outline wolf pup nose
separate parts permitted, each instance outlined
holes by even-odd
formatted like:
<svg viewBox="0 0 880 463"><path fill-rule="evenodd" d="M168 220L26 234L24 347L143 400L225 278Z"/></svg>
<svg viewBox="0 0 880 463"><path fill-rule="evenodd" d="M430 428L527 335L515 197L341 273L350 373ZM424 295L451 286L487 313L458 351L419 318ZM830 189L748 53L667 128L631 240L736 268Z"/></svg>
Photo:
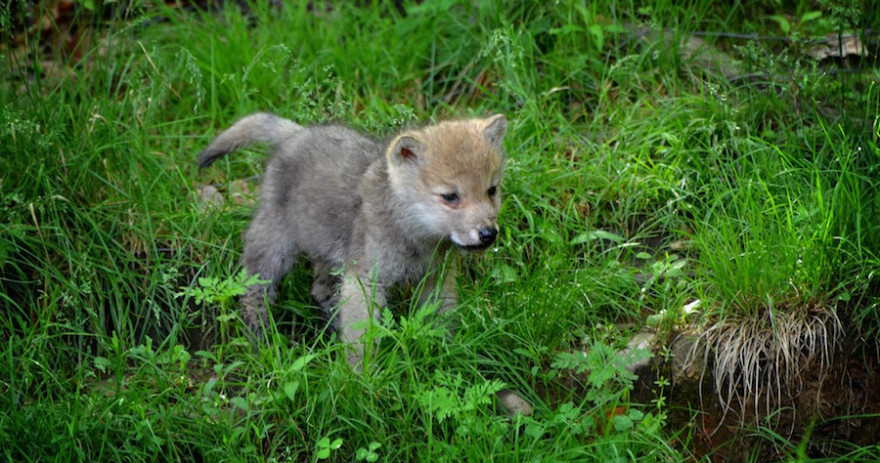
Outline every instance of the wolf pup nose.
<svg viewBox="0 0 880 463"><path fill-rule="evenodd" d="M242 301L242 317L255 339L264 339L268 321L267 303L274 303L277 285L301 254L310 258L316 275L310 292L333 323L342 340L352 346L346 357L353 368L361 369L365 347L361 338L369 319L378 320L388 287L427 280L421 303L434 296L430 286L439 286L440 311L455 307L458 298L453 266L438 265L452 245L466 251L480 251L493 243L498 235L497 218L501 200L501 181L505 158L502 144L508 122L503 115L445 122L403 132L383 142L342 126L329 125L305 127L269 113L248 115L223 132L199 155L200 166L205 168L226 154L257 141L271 144L275 153L265 167L260 205L246 234L243 261L247 272L270 282L249 287ZM444 276L438 270L448 268Z"/></svg>
<svg viewBox="0 0 880 463"><path fill-rule="evenodd" d="M483 244L488 245L494 242L498 232L496 228L492 227L490 228L485 228L480 231L480 240Z"/></svg>

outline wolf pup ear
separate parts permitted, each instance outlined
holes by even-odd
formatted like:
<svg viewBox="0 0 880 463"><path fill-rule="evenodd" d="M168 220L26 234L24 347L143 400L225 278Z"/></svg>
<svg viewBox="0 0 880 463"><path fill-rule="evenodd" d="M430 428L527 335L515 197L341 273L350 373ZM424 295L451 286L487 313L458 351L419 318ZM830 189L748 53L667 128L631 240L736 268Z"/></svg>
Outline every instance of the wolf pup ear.
<svg viewBox="0 0 880 463"><path fill-rule="evenodd" d="M387 155L389 163L396 166L408 163L414 163L418 162L420 157L424 154L425 149L425 145L412 136L402 135L394 139L391 144Z"/></svg>
<svg viewBox="0 0 880 463"><path fill-rule="evenodd" d="M507 118L502 114L498 114L488 118L483 121L485 125L482 133L486 140L499 149L501 149L503 140L507 127Z"/></svg>

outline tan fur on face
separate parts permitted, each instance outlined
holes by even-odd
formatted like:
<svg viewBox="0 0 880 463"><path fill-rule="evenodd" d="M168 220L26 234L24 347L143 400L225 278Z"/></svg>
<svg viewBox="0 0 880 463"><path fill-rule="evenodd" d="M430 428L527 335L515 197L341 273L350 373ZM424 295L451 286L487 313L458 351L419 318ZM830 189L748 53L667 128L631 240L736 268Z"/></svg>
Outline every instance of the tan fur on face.
<svg viewBox="0 0 880 463"><path fill-rule="evenodd" d="M399 199L407 204L415 220L422 224L426 233L432 235L445 235L456 245L465 247L480 246L479 231L488 227L497 228L496 220L501 198L500 184L504 161L503 150L501 144L506 126L506 119L500 115L488 118L446 122L402 134L391 143L387 157L390 182ZM442 199L443 194L456 194L460 200L455 204L449 204ZM496 190L493 196L488 193L493 186Z"/></svg>
<svg viewBox="0 0 880 463"><path fill-rule="evenodd" d="M425 186L430 186L448 184L448 186L466 185L480 188L485 191L490 187L492 182L500 181L500 175L503 165L503 157L498 147L492 145L482 134L487 120L471 120L446 122L428 128L419 134L419 137L428 148L421 171L420 178ZM483 180L478 186L476 180Z"/></svg>

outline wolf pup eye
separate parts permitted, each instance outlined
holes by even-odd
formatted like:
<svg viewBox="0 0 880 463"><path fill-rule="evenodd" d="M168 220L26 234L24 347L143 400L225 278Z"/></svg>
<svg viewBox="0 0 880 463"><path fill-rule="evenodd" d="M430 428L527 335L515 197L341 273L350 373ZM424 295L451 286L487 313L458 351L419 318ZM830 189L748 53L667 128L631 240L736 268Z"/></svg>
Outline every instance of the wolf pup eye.
<svg viewBox="0 0 880 463"><path fill-rule="evenodd" d="M488 190L487 192L490 197L494 197L497 191L497 187L495 186L491 186Z"/></svg>
<svg viewBox="0 0 880 463"><path fill-rule="evenodd" d="M445 194L440 195L443 201L448 205L455 205L459 202L459 198L458 194L454 193L449 193Z"/></svg>

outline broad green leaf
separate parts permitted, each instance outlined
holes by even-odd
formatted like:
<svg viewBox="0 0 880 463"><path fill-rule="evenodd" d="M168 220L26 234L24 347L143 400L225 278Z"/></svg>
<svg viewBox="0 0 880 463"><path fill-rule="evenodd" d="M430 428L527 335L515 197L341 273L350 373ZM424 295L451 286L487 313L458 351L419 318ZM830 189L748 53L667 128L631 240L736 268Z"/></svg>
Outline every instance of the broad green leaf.
<svg viewBox="0 0 880 463"><path fill-rule="evenodd" d="M593 37L593 41L596 46L597 50L601 51L604 44L604 33L601 25L597 24L593 24L588 27L589 33Z"/></svg>
<svg viewBox="0 0 880 463"><path fill-rule="evenodd" d="M230 401L234 406L242 410L243 411L248 412L249 410L249 405L246 399L242 397L234 397L230 399Z"/></svg>
<svg viewBox="0 0 880 463"><path fill-rule="evenodd" d="M791 25L788 19L781 15L773 15L768 17L778 24L782 32L787 35L791 32Z"/></svg>
<svg viewBox="0 0 880 463"><path fill-rule="evenodd" d="M542 437L544 433L544 427L538 423L531 423L527 425L524 431L525 435L529 436L535 439L538 439Z"/></svg>
<svg viewBox="0 0 880 463"><path fill-rule="evenodd" d="M292 381L294 382L289 382L284 385L283 388L285 394L292 402L294 399L297 391L299 387L299 381Z"/></svg>
<svg viewBox="0 0 880 463"><path fill-rule="evenodd" d="M626 415L617 415L613 417L614 430L619 431L625 431L631 429L633 426L633 422L631 418Z"/></svg>
<svg viewBox="0 0 880 463"><path fill-rule="evenodd" d="M113 366L109 359L100 356L96 356L93 360L96 368L103 372L106 371L106 368Z"/></svg>
<svg viewBox="0 0 880 463"><path fill-rule="evenodd" d="M821 11L807 11L809 12L804 13L801 18L801 22L804 23L815 20L819 18L823 15Z"/></svg>
<svg viewBox="0 0 880 463"><path fill-rule="evenodd" d="M618 235L602 230L597 229L577 235L571 242L572 245L581 244L588 241L592 241L600 239L604 239L612 241L618 244L624 243L625 239Z"/></svg>
<svg viewBox="0 0 880 463"><path fill-rule="evenodd" d="M496 267L490 272L491 277L499 283L512 283L517 281L518 277L516 269L507 265L501 265Z"/></svg>
<svg viewBox="0 0 880 463"><path fill-rule="evenodd" d="M290 371L298 372L303 370L306 365L318 355L316 354L310 354L300 357L294 361L290 368Z"/></svg>

